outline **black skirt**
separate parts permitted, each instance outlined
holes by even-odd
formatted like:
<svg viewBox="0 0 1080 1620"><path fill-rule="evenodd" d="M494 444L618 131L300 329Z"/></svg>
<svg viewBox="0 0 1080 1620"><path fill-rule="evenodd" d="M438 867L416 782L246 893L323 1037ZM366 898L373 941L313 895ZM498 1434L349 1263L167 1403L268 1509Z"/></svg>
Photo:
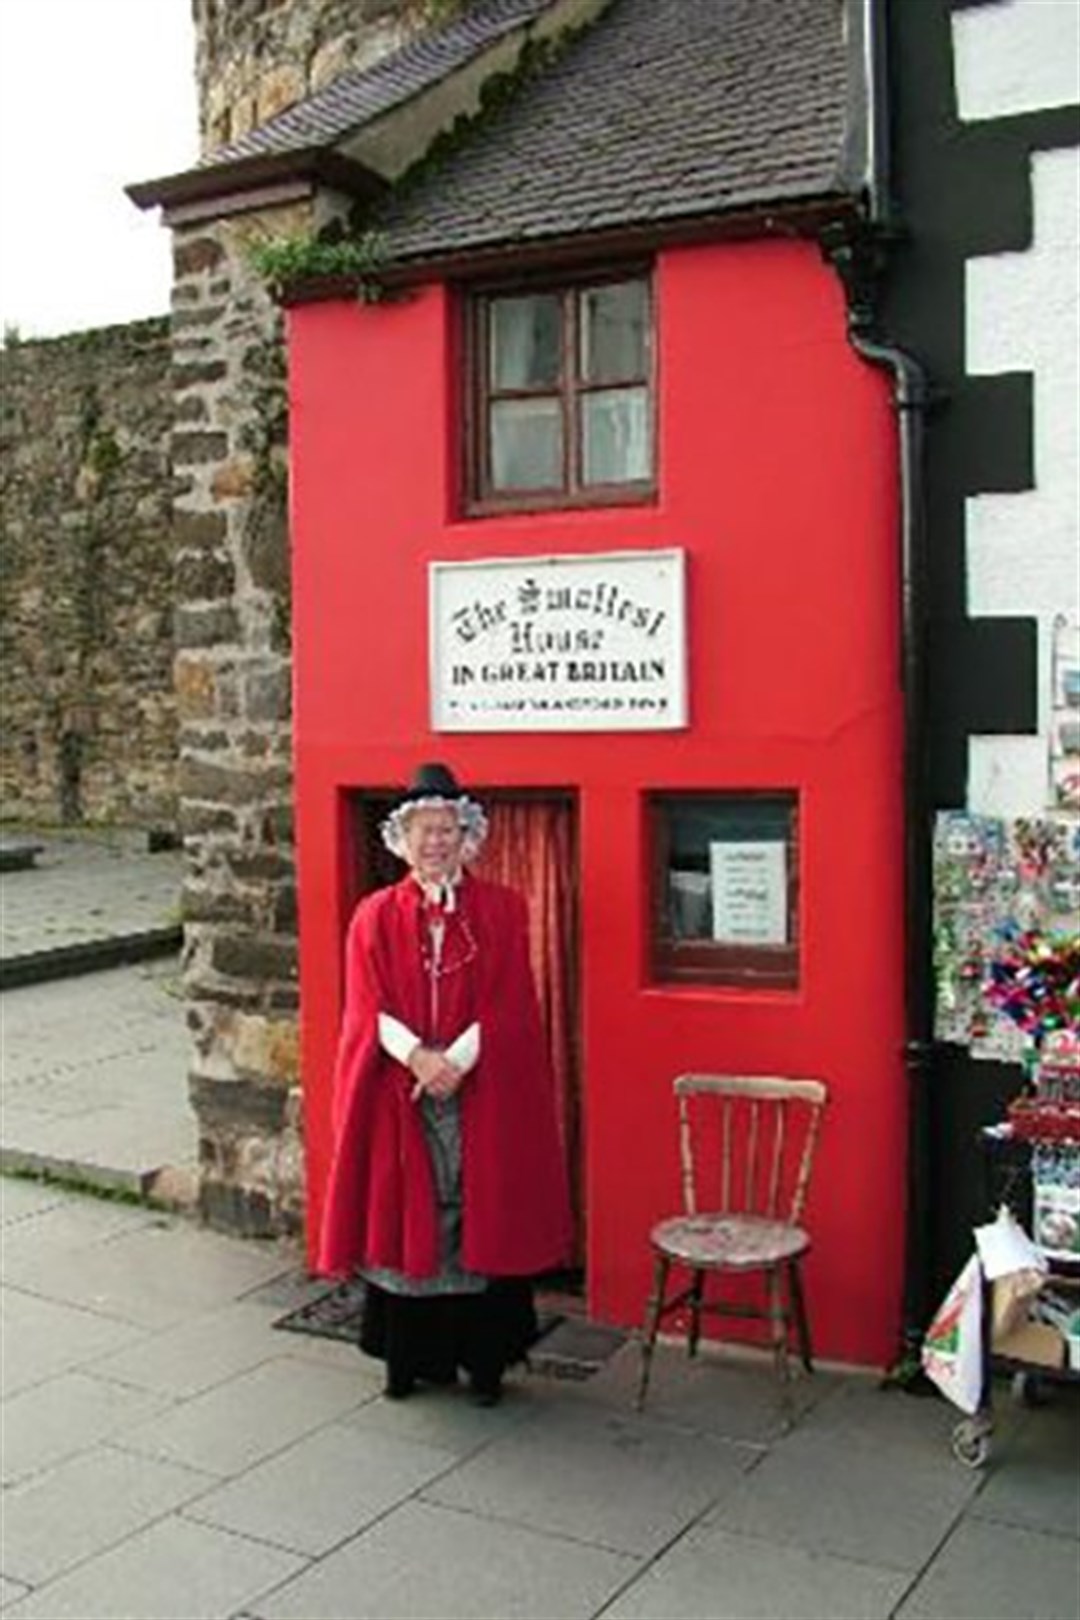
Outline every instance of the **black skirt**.
<svg viewBox="0 0 1080 1620"><path fill-rule="evenodd" d="M386 1363L388 1393L407 1394L417 1381L445 1385L455 1383L460 1368L479 1394L497 1394L506 1368L523 1360L539 1335L532 1284L529 1278L493 1279L482 1292L417 1297L391 1293L373 1283L366 1282L359 1342L361 1351Z"/></svg>

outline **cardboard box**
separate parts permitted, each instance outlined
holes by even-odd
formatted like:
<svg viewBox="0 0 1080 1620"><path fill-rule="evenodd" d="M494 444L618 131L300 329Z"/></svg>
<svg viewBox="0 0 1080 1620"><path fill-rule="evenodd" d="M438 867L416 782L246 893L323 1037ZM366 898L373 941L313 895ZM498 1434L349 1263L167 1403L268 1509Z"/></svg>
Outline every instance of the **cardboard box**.
<svg viewBox="0 0 1080 1620"><path fill-rule="evenodd" d="M1066 1356L1066 1340L1059 1330L1045 1323L1029 1321L1019 1324L1006 1334L993 1340L992 1350L995 1355L1039 1366L1058 1369L1064 1367Z"/></svg>

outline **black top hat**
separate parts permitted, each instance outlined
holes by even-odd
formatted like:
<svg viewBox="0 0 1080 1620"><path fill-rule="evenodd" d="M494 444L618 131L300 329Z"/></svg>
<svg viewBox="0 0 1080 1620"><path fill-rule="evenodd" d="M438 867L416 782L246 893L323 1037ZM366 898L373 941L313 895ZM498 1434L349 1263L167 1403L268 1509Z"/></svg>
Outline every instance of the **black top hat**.
<svg viewBox="0 0 1080 1620"><path fill-rule="evenodd" d="M403 806L420 799L436 798L455 800L463 796L463 791L450 769L444 763L430 762L418 766L407 789L400 797L399 804Z"/></svg>

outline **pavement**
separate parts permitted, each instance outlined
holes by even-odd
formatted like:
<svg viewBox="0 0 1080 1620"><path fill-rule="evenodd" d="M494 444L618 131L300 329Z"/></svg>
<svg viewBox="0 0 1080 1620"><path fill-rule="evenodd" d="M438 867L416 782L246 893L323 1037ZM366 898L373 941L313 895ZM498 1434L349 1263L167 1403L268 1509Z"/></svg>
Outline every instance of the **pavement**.
<svg viewBox="0 0 1080 1620"><path fill-rule="evenodd" d="M125 828L62 834L54 832L0 836L0 989L177 953L181 945L180 912L181 856L177 850L150 851L148 835ZM8 858L21 852L30 864L17 864Z"/></svg>
<svg viewBox="0 0 1080 1620"><path fill-rule="evenodd" d="M230 1239L163 1209L19 1175L2 1178L2 1478L1 1599L5 1620L361 1620L535 1617L539 1620L838 1620L1067 1619L1080 1611L1080 1389L1056 1388L1045 1405L1023 1407L999 1392L994 1448L984 1469L966 1469L950 1453L957 1413L941 1400L882 1390L871 1376L824 1369L793 1384L793 1421L786 1423L768 1364L661 1345L645 1414L633 1410L638 1349L632 1338L582 1380L522 1371L496 1409L476 1408L465 1391L421 1391L403 1403L384 1399L379 1368L347 1344L274 1327L319 1291L290 1245ZM22 1151L54 1155L64 1121L83 1138L76 1158L107 1172L136 1058L147 1060L130 1097L183 1092L183 1015L165 962L3 991L0 1002ZM93 1042L96 1029L126 1029L127 1036Z"/></svg>
<svg viewBox="0 0 1080 1620"><path fill-rule="evenodd" d="M0 871L0 1019L4 1049L0 1079L0 1169L42 1172L102 1190L182 1193L192 1182L195 1160L195 1126L187 1095L188 1041L179 984L181 854L173 849L149 853L145 834L112 830L78 835L34 834L42 850L31 868Z"/></svg>

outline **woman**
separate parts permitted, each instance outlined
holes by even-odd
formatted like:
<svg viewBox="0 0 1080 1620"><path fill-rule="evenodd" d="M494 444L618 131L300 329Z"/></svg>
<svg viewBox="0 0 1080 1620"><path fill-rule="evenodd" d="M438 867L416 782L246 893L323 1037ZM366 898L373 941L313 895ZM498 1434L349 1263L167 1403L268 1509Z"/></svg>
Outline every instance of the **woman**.
<svg viewBox="0 0 1080 1620"><path fill-rule="evenodd" d="M424 765L381 829L386 846L410 868L402 881L362 899L350 924L346 957L346 1002L335 1077L335 1145L322 1230L321 1269L336 1276L358 1271L367 1284L360 1348L386 1361L386 1394L397 1399L410 1394L418 1380L452 1384L463 1367L479 1400L489 1405L499 1398L505 1369L524 1355L536 1332L531 1278L565 1260L570 1236L569 1208L551 1084L529 963L525 903L510 890L465 873L483 843L487 819L443 764Z"/></svg>

